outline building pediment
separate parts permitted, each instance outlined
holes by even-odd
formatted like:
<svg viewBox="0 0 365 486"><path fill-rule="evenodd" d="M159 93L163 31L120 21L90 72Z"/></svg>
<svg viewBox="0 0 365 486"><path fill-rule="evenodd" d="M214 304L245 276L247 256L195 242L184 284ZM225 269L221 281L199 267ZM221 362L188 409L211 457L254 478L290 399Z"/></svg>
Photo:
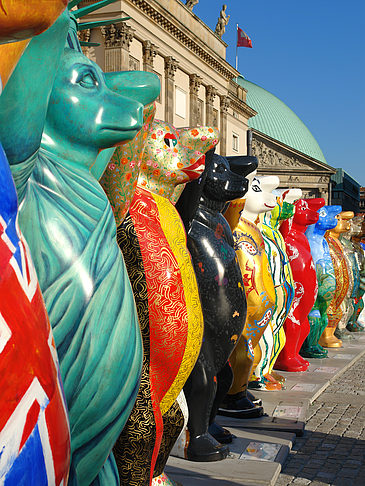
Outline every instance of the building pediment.
<svg viewBox="0 0 365 486"><path fill-rule="evenodd" d="M335 173L335 169L322 162L316 161L316 160L266 136L253 129L252 154L258 158L259 162L259 170L274 169L278 171L293 172L313 172L325 174L327 176Z"/></svg>

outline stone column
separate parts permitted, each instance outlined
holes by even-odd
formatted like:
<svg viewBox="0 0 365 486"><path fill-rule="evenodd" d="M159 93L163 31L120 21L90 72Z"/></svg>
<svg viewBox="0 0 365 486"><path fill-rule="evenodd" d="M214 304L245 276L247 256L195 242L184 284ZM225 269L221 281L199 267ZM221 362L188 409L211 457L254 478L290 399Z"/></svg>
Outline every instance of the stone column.
<svg viewBox="0 0 365 486"><path fill-rule="evenodd" d="M224 157L227 153L227 121L228 111L230 104L230 98L226 95L220 96L220 154Z"/></svg>
<svg viewBox="0 0 365 486"><path fill-rule="evenodd" d="M121 70L129 70L129 61L130 45L134 37L134 30L124 22L119 25L121 52Z"/></svg>
<svg viewBox="0 0 365 486"><path fill-rule="evenodd" d="M329 198L328 197L328 189L326 188L320 187L319 189L320 193L319 197L323 198L325 201L327 206Z"/></svg>
<svg viewBox="0 0 365 486"><path fill-rule="evenodd" d="M101 28L101 31L104 37L105 47L105 71L107 72L114 71L129 70L129 53L130 45L133 39L135 30L123 22L117 25L112 24Z"/></svg>
<svg viewBox="0 0 365 486"><path fill-rule="evenodd" d="M153 68L154 58L156 57L157 53L157 49L155 45L150 41L149 40L145 40L142 44L143 50L143 69L144 71L153 72Z"/></svg>
<svg viewBox="0 0 365 486"><path fill-rule="evenodd" d="M91 33L91 29L84 29L86 30L79 31L77 32L78 38L80 42L90 42ZM86 46L81 46L82 51L85 56L88 57L89 51L90 48Z"/></svg>
<svg viewBox="0 0 365 486"><path fill-rule="evenodd" d="M165 121L168 123L173 124L174 114L174 79L175 75L178 65L178 61L171 56L165 57Z"/></svg>
<svg viewBox="0 0 365 486"><path fill-rule="evenodd" d="M214 100L217 94L217 90L214 86L210 85L206 86L206 125L210 127L213 123L213 116Z"/></svg>
<svg viewBox="0 0 365 486"><path fill-rule="evenodd" d="M202 79L201 77L195 74L189 74L190 97L190 112L189 125L192 127L199 125L200 121L198 115L198 95L199 89L201 85Z"/></svg>

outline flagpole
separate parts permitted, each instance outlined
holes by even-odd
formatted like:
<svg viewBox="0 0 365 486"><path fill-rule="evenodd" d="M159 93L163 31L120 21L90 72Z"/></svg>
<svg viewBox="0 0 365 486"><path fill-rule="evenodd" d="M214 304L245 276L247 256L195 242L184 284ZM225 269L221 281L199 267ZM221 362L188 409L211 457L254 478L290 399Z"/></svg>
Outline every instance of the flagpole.
<svg viewBox="0 0 365 486"><path fill-rule="evenodd" d="M236 25L237 30L236 39L236 70L238 70L238 44L237 46L238 42L238 22Z"/></svg>

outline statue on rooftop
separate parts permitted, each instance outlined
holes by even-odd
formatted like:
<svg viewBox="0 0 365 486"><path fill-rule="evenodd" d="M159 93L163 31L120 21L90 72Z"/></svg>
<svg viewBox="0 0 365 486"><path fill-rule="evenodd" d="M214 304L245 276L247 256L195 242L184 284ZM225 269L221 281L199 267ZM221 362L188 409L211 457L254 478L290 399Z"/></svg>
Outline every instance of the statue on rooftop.
<svg viewBox="0 0 365 486"><path fill-rule="evenodd" d="M227 6L228 5L224 4L221 11L220 12L220 16L218 19L217 24L215 29L215 33L220 37L225 33L225 29L227 25L230 18L230 15L226 16L226 10Z"/></svg>
<svg viewBox="0 0 365 486"><path fill-rule="evenodd" d="M186 0L186 3L185 4L188 9L192 11L194 6L198 4L199 2L199 0Z"/></svg>

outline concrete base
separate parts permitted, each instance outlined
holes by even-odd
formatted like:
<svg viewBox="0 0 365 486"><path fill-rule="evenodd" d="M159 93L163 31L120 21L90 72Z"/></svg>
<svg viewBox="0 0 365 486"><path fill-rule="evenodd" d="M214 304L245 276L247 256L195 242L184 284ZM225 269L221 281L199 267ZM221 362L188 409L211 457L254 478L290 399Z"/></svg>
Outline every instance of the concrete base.
<svg viewBox="0 0 365 486"><path fill-rule="evenodd" d="M306 413L308 407L329 385L333 380L337 378L358 360L365 352L365 333L356 333L356 340L343 343L343 348L328 349L328 357L321 359L309 358L310 365L307 371L298 373L281 371L279 372L286 380L283 390L277 391L266 391L258 390L253 391L255 396L262 399L265 413L271 416L298 421L305 421ZM302 410L296 410L292 407L298 407ZM293 415L297 412L297 416Z"/></svg>
<svg viewBox="0 0 365 486"><path fill-rule="evenodd" d="M278 432L283 432L292 433L298 436L303 436L305 424L304 421L269 416L267 415L260 418L249 420L237 419L220 416L217 418L217 422L231 431L232 427L247 430L258 433L268 433L277 431ZM303 410L305 408L299 407Z"/></svg>
<svg viewBox="0 0 365 486"><path fill-rule="evenodd" d="M333 380L337 378L360 358L365 352L365 333L357 333L356 340L344 344L343 348L329 349L329 357L321 360L310 359L310 367L306 372L296 373L280 372L286 379L285 390L274 392L254 391L255 395L263 400L265 411L268 415L258 419L246 420L217 416L218 423L228 428L238 438L230 445L231 455L224 461L210 463L192 462L180 458L170 457L165 472L173 479L179 482L184 486L257 486L261 485L274 486L280 473L281 468L295 440L295 436L303 433L307 409L310 404L326 389ZM292 432L286 434L283 430Z"/></svg>
<svg viewBox="0 0 365 486"><path fill-rule="evenodd" d="M286 433L259 433L240 429L230 426L230 430L236 437L229 446L231 454L225 461L207 463L199 462L191 462L180 458L170 457L165 470L168 476L186 486L213 486L217 484L229 486L234 485L242 485L246 486L261 485L269 486L274 485L281 470L281 466L285 461L291 449L295 439L295 435Z"/></svg>
<svg viewBox="0 0 365 486"><path fill-rule="evenodd" d="M277 480L281 470L280 464L274 462L254 461L253 460L241 461L229 458L221 462L211 463L190 463L188 469L184 460L179 458L170 458L165 469L167 475L184 486L256 486L260 485L267 486L274 486ZM194 464L191 468L190 464Z"/></svg>

